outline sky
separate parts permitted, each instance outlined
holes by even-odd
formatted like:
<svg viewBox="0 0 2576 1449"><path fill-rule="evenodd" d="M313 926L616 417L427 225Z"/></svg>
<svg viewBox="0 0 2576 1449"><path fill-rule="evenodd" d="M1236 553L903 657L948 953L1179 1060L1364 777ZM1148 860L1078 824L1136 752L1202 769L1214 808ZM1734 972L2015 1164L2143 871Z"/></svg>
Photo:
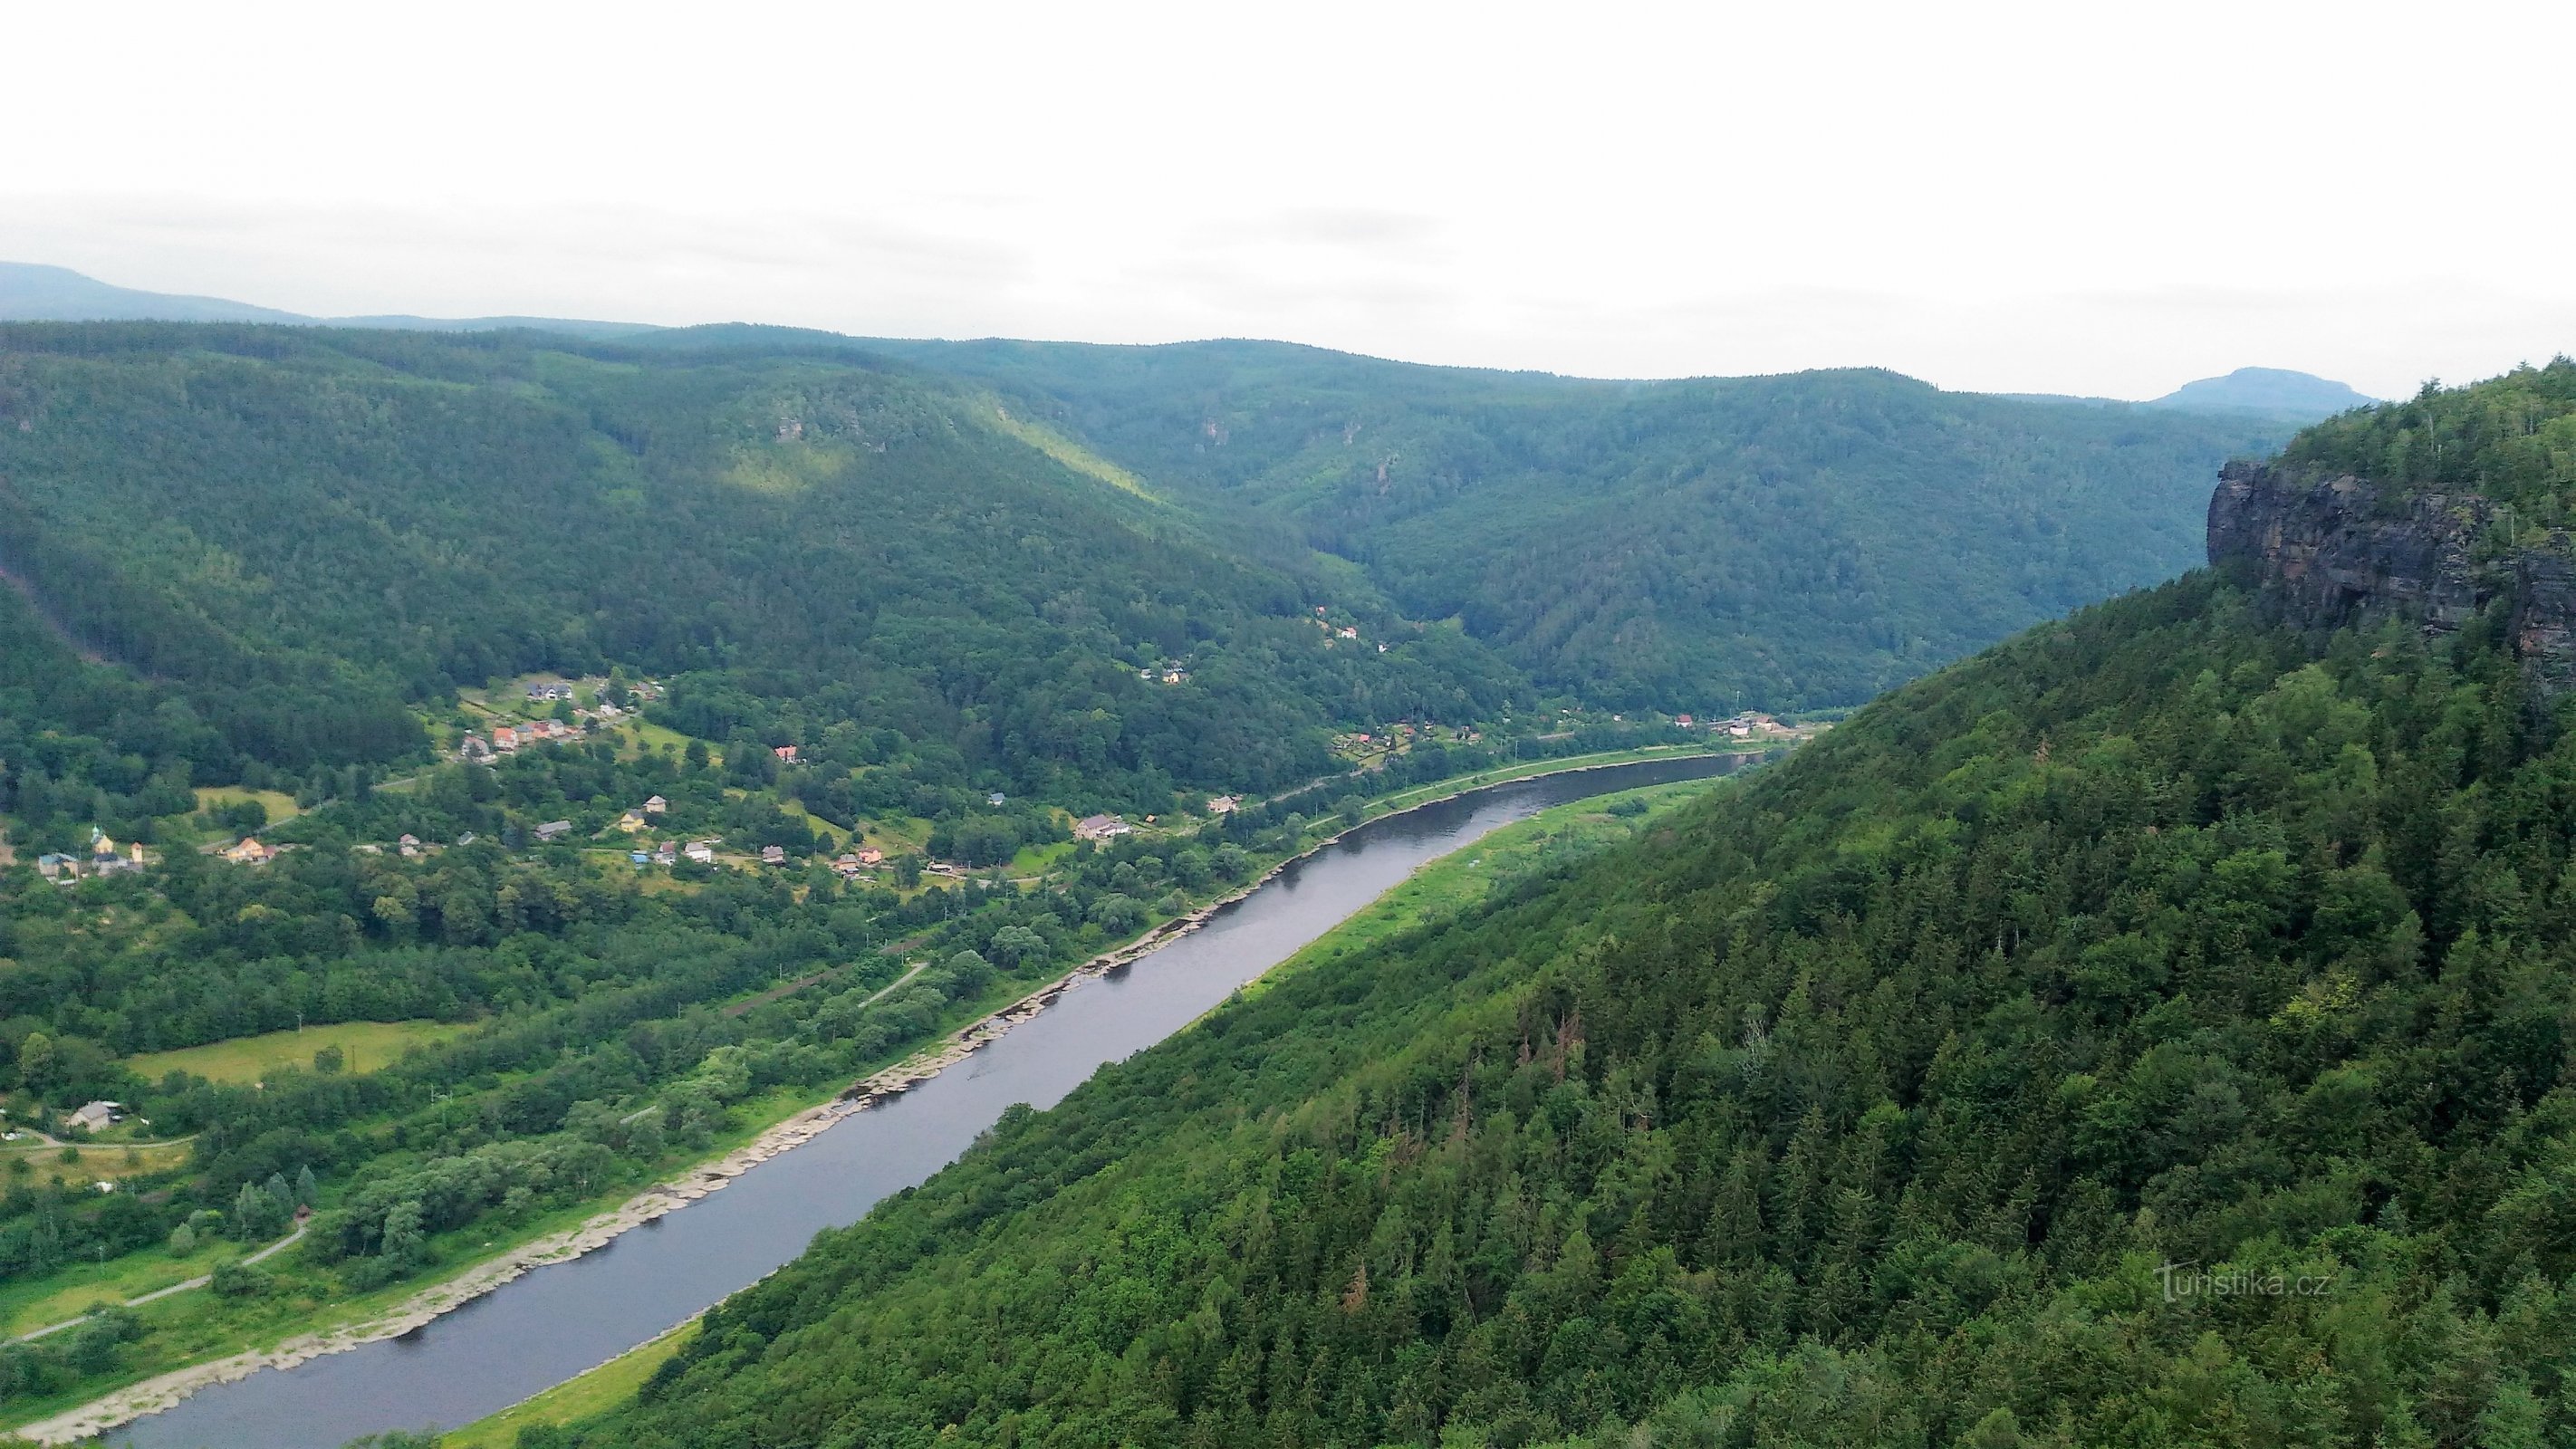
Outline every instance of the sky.
<svg viewBox="0 0 2576 1449"><path fill-rule="evenodd" d="M1643 378L1883 365L1953 388L2145 397L2246 364L2306 369L2386 397L2576 350L2576 186L2567 185L2563 68L2576 47L2576 5L2487 3L1751 4L929 4L130 4L12 6L0 108L0 259L60 264L127 287L215 295L313 314L553 315L671 323L746 320L878 335L1145 341L1265 336L1417 361Z"/></svg>

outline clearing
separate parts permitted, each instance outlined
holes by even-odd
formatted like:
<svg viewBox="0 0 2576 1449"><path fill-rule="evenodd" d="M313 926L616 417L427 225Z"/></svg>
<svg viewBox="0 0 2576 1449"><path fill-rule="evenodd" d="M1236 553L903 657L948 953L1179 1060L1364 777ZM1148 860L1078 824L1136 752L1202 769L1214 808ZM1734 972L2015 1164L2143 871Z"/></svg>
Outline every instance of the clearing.
<svg viewBox="0 0 2576 1449"><path fill-rule="evenodd" d="M254 1082L285 1066L311 1067L314 1054L325 1047L339 1046L345 1060L344 1071L356 1074L388 1067L409 1048L448 1040L471 1029L473 1024L418 1020L394 1023L356 1022L310 1026L127 1058L124 1065L153 1082L171 1070L186 1071L219 1083Z"/></svg>
<svg viewBox="0 0 2576 1449"><path fill-rule="evenodd" d="M301 812L293 796L277 790L253 790L236 786L198 787L194 791L199 811L206 811L218 806L256 800L266 809L269 822L273 824L295 817Z"/></svg>

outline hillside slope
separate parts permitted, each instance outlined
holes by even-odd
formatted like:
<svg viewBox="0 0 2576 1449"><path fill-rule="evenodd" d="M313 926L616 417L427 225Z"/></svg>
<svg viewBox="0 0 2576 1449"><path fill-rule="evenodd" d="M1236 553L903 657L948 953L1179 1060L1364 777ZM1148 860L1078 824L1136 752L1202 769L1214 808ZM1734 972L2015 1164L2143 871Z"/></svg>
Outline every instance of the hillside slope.
<svg viewBox="0 0 2576 1449"><path fill-rule="evenodd" d="M989 384L1104 453L1202 503L1217 501L1284 520L1315 546L1355 560L1410 614L1457 618L1541 679L1632 707L1699 709L1849 705L2045 618L2192 567L2208 477L2228 457L2276 446L2285 430L2275 421L1953 394L1882 371L1841 371L1757 378L1624 383L1405 365L1281 344L1228 342L1137 348L998 342L878 342L869 347Z"/></svg>
<svg viewBox="0 0 2576 1449"><path fill-rule="evenodd" d="M418 757L424 738L414 711L439 708L453 690L531 671L670 675L669 722L693 735L815 745L828 727L878 734L1023 791L1135 785L1168 804L1171 783L1264 787L1326 770L1326 726L1403 717L1483 718L1521 687L1514 671L1453 630L1413 627L1360 590L1330 585L1302 550L1246 555L1179 510L1106 480L1070 448L1033 445L969 390L856 360L658 345L646 353L528 333L462 335L106 324L0 327L0 566L19 587L0 591L0 631L27 646L0 668L0 760L23 764L19 734L82 736L38 750L50 775L107 791L117 817L146 781L186 769L198 783ZM1387 651L1328 648L1314 608L1355 607ZM1137 677L1167 659L1189 666L1179 688Z"/></svg>
<svg viewBox="0 0 2576 1449"><path fill-rule="evenodd" d="M538 1446L1058 1444L1343 1445L2556 1444L2576 1428L2565 1392L2576 1366L2576 1001L2567 990L2576 901L2576 738L2531 698L2494 611L2437 640L2403 623L2319 636L2265 624L2248 596L2208 572L2044 626L1872 705L1824 740L1642 842L1492 909L1307 971L1098 1077L1049 1114L1016 1114L964 1161L721 1308L631 1406Z"/></svg>

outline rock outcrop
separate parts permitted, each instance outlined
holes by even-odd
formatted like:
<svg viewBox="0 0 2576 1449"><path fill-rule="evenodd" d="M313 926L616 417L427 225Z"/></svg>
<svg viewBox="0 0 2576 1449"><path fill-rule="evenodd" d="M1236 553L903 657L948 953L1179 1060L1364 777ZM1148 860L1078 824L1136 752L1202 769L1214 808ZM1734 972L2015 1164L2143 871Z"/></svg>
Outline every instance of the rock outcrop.
<svg viewBox="0 0 2576 1449"><path fill-rule="evenodd" d="M2288 621L2316 631L2399 618L2436 635L2457 631L2501 595L2511 601L2508 630L2528 675L2550 696L2576 689L2576 569L2565 538L2554 534L2545 547L2482 556L2479 545L2497 520L2498 506L2474 493L2427 493L2395 497L2367 480L2347 475L2319 481L2297 478L2265 465L2238 463L2224 469L2208 509L2207 544L2209 560L2259 588L2269 610Z"/></svg>

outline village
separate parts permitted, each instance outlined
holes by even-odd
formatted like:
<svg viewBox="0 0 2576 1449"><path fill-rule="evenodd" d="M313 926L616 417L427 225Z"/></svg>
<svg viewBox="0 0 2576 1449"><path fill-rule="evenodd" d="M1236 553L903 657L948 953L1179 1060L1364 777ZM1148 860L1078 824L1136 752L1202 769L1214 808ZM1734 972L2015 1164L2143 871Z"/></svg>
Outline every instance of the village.
<svg viewBox="0 0 2576 1449"><path fill-rule="evenodd" d="M900 862L907 892L917 875L962 880L977 872L962 863L936 858L905 832L871 841L865 828L850 828L810 855L776 844L732 847L722 831L672 831L672 800L657 793L634 802L604 828L586 830L568 817L528 825L516 844L527 849L568 845L642 869L800 870L819 865L846 881L886 875ZM664 746L684 739L645 722L642 706L664 694L660 681L536 677L464 694L457 727L442 754L450 761L488 766L526 751L608 738L631 750L658 733ZM1749 710L1704 722L1688 712L1640 715L1580 713L1568 707L1550 729L1508 735L1514 755L1532 744L1560 746L1588 724L1660 727L1756 748L1796 743L1825 727ZM1482 746L1485 728L1401 719L1376 729L1337 734L1329 744L1354 773L1372 773L1422 745ZM86 852L46 852L34 862L39 876L60 885L148 869L160 856L140 841L121 842L93 827ZM1055 810L1060 827L1075 843L1099 846L1143 830L1161 834L1177 826L1150 814L1137 821L1106 811L1078 817ZM259 867L296 847L246 832L196 848L231 865ZM449 846L405 832L393 840L356 843L358 852L418 858ZM1138 671L1143 681L1177 687L1191 678L1183 661L1169 660ZM1360 640L1357 624L1338 622L1319 606L1315 621L1327 645ZM1194 808L1195 817L1220 818L1247 803L1236 795L1216 795ZM781 769L801 764L798 744L770 746ZM997 790L987 802L998 809L1006 798ZM467 831L453 845L474 843Z"/></svg>

